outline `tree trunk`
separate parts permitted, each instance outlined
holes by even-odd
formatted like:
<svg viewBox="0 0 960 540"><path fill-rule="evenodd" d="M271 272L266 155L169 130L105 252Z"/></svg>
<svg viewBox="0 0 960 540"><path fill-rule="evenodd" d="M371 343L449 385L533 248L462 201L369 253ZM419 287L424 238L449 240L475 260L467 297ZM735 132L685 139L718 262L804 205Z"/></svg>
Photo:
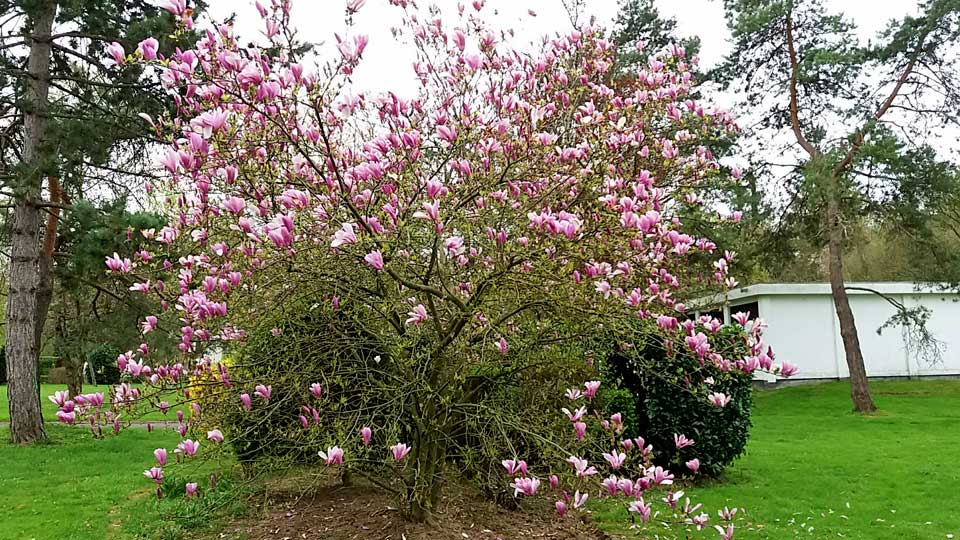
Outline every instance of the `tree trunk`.
<svg viewBox="0 0 960 540"><path fill-rule="evenodd" d="M37 365L39 353L36 336L38 290L40 286L40 218L37 203L41 195L41 182L46 164L44 153L49 87L50 40L57 3L48 0L37 3L32 15L33 25L29 35L30 50L27 68L28 78L25 87L23 170L15 204L10 257L7 315L7 352L8 388L11 441L17 444L46 440L38 393Z"/></svg>
<svg viewBox="0 0 960 540"><path fill-rule="evenodd" d="M431 399L422 405L423 414L417 423L412 453L408 458L414 462L413 477L408 483L408 519L420 523L430 523L433 518L433 513L438 506L442 495L444 467L447 459L447 445L445 425L436 415L438 411L435 401Z"/></svg>
<svg viewBox="0 0 960 540"><path fill-rule="evenodd" d="M62 308L57 319L55 327L56 335L56 342L62 346L57 349L56 354L60 357L65 373L69 399L73 399L82 393L84 354L75 354L75 349L65 346L67 343L67 335L64 310L67 303L62 302ZM81 342L83 341L82 336L71 336L71 338Z"/></svg>
<svg viewBox="0 0 960 540"><path fill-rule="evenodd" d="M416 454L414 462L416 467L415 476L409 495L409 519L414 522L423 523L428 523L432 521L434 511L439 503L442 486L442 477L443 463L446 459L445 451L441 442L431 437L423 439L426 445Z"/></svg>
<svg viewBox="0 0 960 540"><path fill-rule="evenodd" d="M46 224L38 267L39 282L37 292L37 302L35 326L35 344L39 355L42 350L42 337L53 295L53 256L55 249L61 208L54 206L48 209ZM62 200L60 183L58 176L48 176L48 191L51 204L60 204Z"/></svg>
<svg viewBox="0 0 960 540"><path fill-rule="evenodd" d="M64 366L67 379L67 388L70 400L74 398L82 393L83 374L82 369L83 360L70 357L65 359Z"/></svg>
<svg viewBox="0 0 960 540"><path fill-rule="evenodd" d="M832 294L839 323L851 385L851 397L856 411L862 413L875 411L876 407L872 399L854 317L844 283L843 272L843 240L842 219L839 198L839 188L834 185L828 191L827 198L828 260L829 276Z"/></svg>

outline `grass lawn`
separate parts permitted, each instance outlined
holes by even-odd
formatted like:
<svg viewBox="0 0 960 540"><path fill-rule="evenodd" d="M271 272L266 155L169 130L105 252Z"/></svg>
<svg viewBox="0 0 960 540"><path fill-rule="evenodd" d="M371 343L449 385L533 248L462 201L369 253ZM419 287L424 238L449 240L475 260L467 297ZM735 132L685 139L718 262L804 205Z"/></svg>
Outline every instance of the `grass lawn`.
<svg viewBox="0 0 960 540"><path fill-rule="evenodd" d="M103 440L93 440L86 429L48 426L51 443L26 447L13 446L9 442L9 430L0 429L0 540L24 539L97 540L120 537L121 529L119 522L124 515L152 511L152 485L140 473L152 465L152 450L160 446L173 447L179 438L173 431L148 433L141 429L126 430L119 438L109 436Z"/></svg>
<svg viewBox="0 0 960 540"><path fill-rule="evenodd" d="M724 481L685 489L715 515L716 507L735 506L747 508L746 520L739 522L738 539L819 539L902 540L960 538L960 470L955 465L960 452L960 381L873 382L873 392L882 412L868 417L851 414L846 383L832 383L757 392L753 431L746 455L729 470ZM15 447L6 442L8 431L0 429L0 539L56 538L61 540L161 538L140 525L156 518L151 485L139 474L151 465L151 449L160 446L172 447L179 438L171 431L149 434L144 430L130 429L118 437L95 442L83 428L49 426L52 443L33 447ZM611 533L633 537L622 499L615 502L594 499L591 505L596 522ZM185 531L178 529L163 538L178 538ZM717 538L713 530L694 537ZM670 538L651 534L640 538Z"/></svg>
<svg viewBox="0 0 960 540"><path fill-rule="evenodd" d="M882 412L871 416L852 415L847 383L830 383L757 392L753 428L746 454L728 472L724 482L686 489L689 496L704 504L716 520L716 508L724 505L746 507L752 527L745 527L736 534L737 539L809 539L902 540L960 538L960 410L960 381L901 381L871 383L873 394ZM609 532L631 534L623 503L601 502L594 506L595 517ZM715 531L704 537L717 537Z"/></svg>
<svg viewBox="0 0 960 540"><path fill-rule="evenodd" d="M56 414L58 407L47 398L60 390L66 390L66 385L48 384L41 384L41 405L44 422L57 422ZM166 416L156 410L148 410L142 415L135 415L138 420L149 421L168 420L176 422L175 409L182 409L189 416L189 406L173 407ZM9 411L7 391L7 385L0 385L0 422L9 422ZM110 385L86 385L82 388L83 393L103 392L107 397L109 393ZM178 403L177 395L171 394L170 403Z"/></svg>

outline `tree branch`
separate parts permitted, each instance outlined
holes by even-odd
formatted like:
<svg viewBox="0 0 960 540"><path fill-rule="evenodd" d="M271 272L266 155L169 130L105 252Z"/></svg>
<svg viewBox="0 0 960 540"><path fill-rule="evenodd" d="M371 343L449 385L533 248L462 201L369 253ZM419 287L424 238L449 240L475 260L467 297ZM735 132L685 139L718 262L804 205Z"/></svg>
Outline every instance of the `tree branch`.
<svg viewBox="0 0 960 540"><path fill-rule="evenodd" d="M819 156L820 152L804 136L799 122L798 101L798 93L797 86L799 75L799 64L797 58L793 33L792 13L788 12L786 19L786 34L791 72L789 83L790 101L790 118L792 129L799 145L813 158Z"/></svg>

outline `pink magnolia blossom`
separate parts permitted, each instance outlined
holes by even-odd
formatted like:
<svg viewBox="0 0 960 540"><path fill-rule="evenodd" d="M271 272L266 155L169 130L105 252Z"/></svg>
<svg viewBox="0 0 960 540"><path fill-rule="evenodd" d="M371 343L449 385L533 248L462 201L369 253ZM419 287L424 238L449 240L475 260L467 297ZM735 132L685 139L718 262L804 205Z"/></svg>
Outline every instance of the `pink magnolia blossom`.
<svg viewBox="0 0 960 540"><path fill-rule="evenodd" d="M162 483L163 475L163 469L160 467L153 467L148 470L144 471L144 476L154 481L158 485Z"/></svg>
<svg viewBox="0 0 960 540"><path fill-rule="evenodd" d="M790 377L794 375L799 371L798 367L788 362L783 362L780 367L779 371L779 375L783 377Z"/></svg>
<svg viewBox="0 0 960 540"><path fill-rule="evenodd" d="M540 480L535 477L519 477L509 484L511 488L512 486L515 490L514 497L522 493L526 496L534 496L536 493L540 485Z"/></svg>
<svg viewBox="0 0 960 540"><path fill-rule="evenodd" d="M157 327L158 321L157 317L152 315L147 315L145 319L141 326L143 335L152 331Z"/></svg>
<svg viewBox="0 0 960 540"><path fill-rule="evenodd" d="M689 439L685 435L681 434L674 434L674 439L675 445L677 449L681 449L695 444L695 440Z"/></svg>
<svg viewBox="0 0 960 540"><path fill-rule="evenodd" d="M425 306L423 304L415 305L411 311L407 313L408 317L405 323L409 325L412 324L418 326L425 322L429 317L426 310Z"/></svg>
<svg viewBox="0 0 960 540"><path fill-rule="evenodd" d="M622 413L615 413L611 415L609 422L612 428L617 434L623 431Z"/></svg>
<svg viewBox="0 0 960 540"><path fill-rule="evenodd" d="M150 37L145 39L138 44L137 50L145 60L155 60L157 57L157 51L160 43L154 38Z"/></svg>
<svg viewBox="0 0 960 540"><path fill-rule="evenodd" d="M326 465L338 465L343 463L344 451L337 446L333 446L327 448L326 452L322 451L318 452L319 457L324 460Z"/></svg>
<svg viewBox="0 0 960 540"><path fill-rule="evenodd" d="M589 381L584 384L585 388L582 394L590 401L596 394L601 384L601 381Z"/></svg>
<svg viewBox="0 0 960 540"><path fill-rule="evenodd" d="M735 526L731 523L725 528L720 525L715 525L714 527L719 533L722 540L733 540Z"/></svg>
<svg viewBox="0 0 960 540"><path fill-rule="evenodd" d="M527 463L523 460L506 459L501 461L501 463L504 467L508 475L527 475Z"/></svg>
<svg viewBox="0 0 960 540"><path fill-rule="evenodd" d="M177 448L175 449L175 453L181 454L190 457L194 456L199 449L200 443L189 439L187 439L178 444Z"/></svg>
<svg viewBox="0 0 960 540"><path fill-rule="evenodd" d="M700 460L695 458L685 462L686 467L692 472L697 473L700 467Z"/></svg>
<svg viewBox="0 0 960 540"><path fill-rule="evenodd" d="M705 513L701 513L695 516L694 516L688 520L688 523L694 525L697 530L703 530L706 526L709 520L709 515Z"/></svg>
<svg viewBox="0 0 960 540"><path fill-rule="evenodd" d="M680 490L682 491L672 492L673 491L668 492L667 496L662 499L663 502L672 509L676 509L678 503L684 495L684 491Z"/></svg>
<svg viewBox="0 0 960 540"><path fill-rule="evenodd" d="M595 467L589 465L586 459L583 459L575 456L571 456L566 460L574 469L578 477L585 477L597 474L597 471Z"/></svg>
<svg viewBox="0 0 960 540"><path fill-rule="evenodd" d="M371 252L364 256L364 261L373 268L377 270L383 270L384 266L384 260L380 250L376 250Z"/></svg>
<svg viewBox="0 0 960 540"><path fill-rule="evenodd" d="M651 514L651 506L645 502L642 497L638 499L630 502L628 509L629 512L637 514L641 521L641 522L645 523L649 521Z"/></svg>
<svg viewBox="0 0 960 540"><path fill-rule="evenodd" d="M575 435L577 440L581 440L585 437L586 433L587 427L586 423L579 421L572 423L575 431Z"/></svg>
<svg viewBox="0 0 960 540"><path fill-rule="evenodd" d="M612 475L602 481L601 484L608 496L616 496L618 492L618 478Z"/></svg>
<svg viewBox="0 0 960 540"><path fill-rule="evenodd" d="M272 394L272 386L259 384L255 388L254 395L260 398L265 402L269 402L270 398Z"/></svg>
<svg viewBox="0 0 960 540"><path fill-rule="evenodd" d="M557 500L555 503L555 509L557 514L561 517L565 516L568 510L566 503L562 500Z"/></svg>
<svg viewBox="0 0 960 540"><path fill-rule="evenodd" d="M627 457L625 453L615 451L608 453L603 453L602 456L610 465L611 468L615 470L619 469L625 462Z"/></svg>
<svg viewBox="0 0 960 540"><path fill-rule="evenodd" d="M566 408L562 408L561 410L568 418L572 422L577 422L581 420L586 415L587 411L587 407L581 407L572 412Z"/></svg>
<svg viewBox="0 0 960 540"><path fill-rule="evenodd" d="M167 461L167 450L163 448L158 448L154 450L153 454L159 466L162 467L166 465Z"/></svg>
<svg viewBox="0 0 960 540"><path fill-rule="evenodd" d="M647 476L655 485L669 485L673 484L674 476L666 470L659 466L647 470Z"/></svg>
<svg viewBox="0 0 960 540"><path fill-rule="evenodd" d="M47 398L59 407L63 407L65 403L69 400L69 392L65 390L57 391L52 395Z"/></svg>
<svg viewBox="0 0 960 540"><path fill-rule="evenodd" d="M352 223L343 223L340 229L335 232L333 241L331 243L331 247L338 248L347 245L353 244L357 242L357 237L354 231L354 227Z"/></svg>
<svg viewBox="0 0 960 540"><path fill-rule="evenodd" d="M111 272L118 273L129 273L132 269L132 264L130 260L126 258L121 259L115 251L113 255L114 256L106 258L106 265Z"/></svg>
<svg viewBox="0 0 960 540"><path fill-rule="evenodd" d="M412 448L407 446L405 443L398 443L398 444L391 446L390 449L393 457L395 461L399 461L403 459L410 452Z"/></svg>
<svg viewBox="0 0 960 540"><path fill-rule="evenodd" d="M221 443L224 441L224 437L222 433L219 429L215 429L207 432L207 439L213 441L217 443Z"/></svg>
<svg viewBox="0 0 960 540"><path fill-rule="evenodd" d="M731 396L718 392L713 392L707 397L714 406L721 408L725 407L731 400Z"/></svg>
<svg viewBox="0 0 960 540"><path fill-rule="evenodd" d="M116 42L112 42L111 44L106 47L106 51L112 58L114 63L118 65L123 64L125 60L126 54L124 50L122 45Z"/></svg>
<svg viewBox="0 0 960 540"><path fill-rule="evenodd" d="M179 15L183 14L186 10L186 0L159 0L157 4L160 7L170 12L175 15Z"/></svg>
<svg viewBox="0 0 960 540"><path fill-rule="evenodd" d="M187 497L190 498L196 496L198 489L198 484L194 482L190 482L185 485L185 492Z"/></svg>
<svg viewBox="0 0 960 540"><path fill-rule="evenodd" d="M252 404L250 394L244 393L240 395L241 404L245 411L251 411Z"/></svg>
<svg viewBox="0 0 960 540"><path fill-rule="evenodd" d="M361 430L361 437L364 445L369 445L371 441L372 437L372 430L369 426L364 426Z"/></svg>
<svg viewBox="0 0 960 540"><path fill-rule="evenodd" d="M236 215L240 215L244 213L246 207L246 203L243 199L239 197L232 196L226 198L223 203L223 207L228 211Z"/></svg>

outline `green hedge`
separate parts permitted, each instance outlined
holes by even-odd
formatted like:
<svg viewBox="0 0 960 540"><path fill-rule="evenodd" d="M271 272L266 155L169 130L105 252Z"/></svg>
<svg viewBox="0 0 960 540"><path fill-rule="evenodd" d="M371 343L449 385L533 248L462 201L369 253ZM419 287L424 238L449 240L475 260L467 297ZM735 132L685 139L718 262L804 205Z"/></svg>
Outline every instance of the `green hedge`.
<svg viewBox="0 0 960 540"><path fill-rule="evenodd" d="M621 352L610 355L605 363L605 376L610 384L633 394L632 404L620 397L616 403L622 407L627 436L641 436L654 447L655 462L681 473L687 472L685 462L696 457L701 463L700 473L712 476L718 475L744 452L751 428L752 387L751 376L738 371L723 371L708 360L704 365L683 345L669 355L659 343L645 341L627 354ZM740 327L729 326L710 336L711 346L729 359L737 359L747 354ZM715 407L707 398L708 392L721 392L731 396L731 402L724 408ZM674 433L682 434L696 441L695 445L677 451L674 441ZM702 382L712 377L715 383L707 386Z"/></svg>

